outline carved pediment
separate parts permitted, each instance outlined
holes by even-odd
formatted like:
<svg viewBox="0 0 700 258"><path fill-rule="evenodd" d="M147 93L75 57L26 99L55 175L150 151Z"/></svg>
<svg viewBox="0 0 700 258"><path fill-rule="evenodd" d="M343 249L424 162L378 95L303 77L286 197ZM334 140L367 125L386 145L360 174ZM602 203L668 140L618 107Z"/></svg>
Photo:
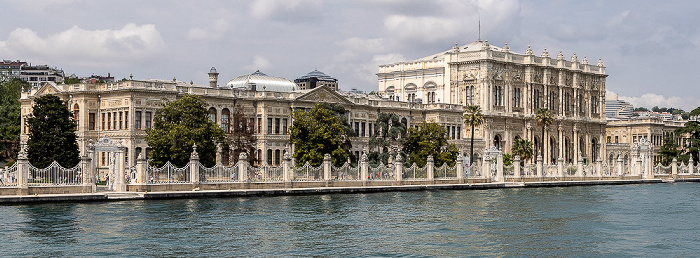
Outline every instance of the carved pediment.
<svg viewBox="0 0 700 258"><path fill-rule="evenodd" d="M316 102L337 103L352 104L352 102L347 99L336 92L331 90L327 87L318 87L303 95L295 99L299 101Z"/></svg>
<svg viewBox="0 0 700 258"><path fill-rule="evenodd" d="M40 96L38 95L53 94L58 93L62 92L62 91L50 83L44 83L34 95Z"/></svg>

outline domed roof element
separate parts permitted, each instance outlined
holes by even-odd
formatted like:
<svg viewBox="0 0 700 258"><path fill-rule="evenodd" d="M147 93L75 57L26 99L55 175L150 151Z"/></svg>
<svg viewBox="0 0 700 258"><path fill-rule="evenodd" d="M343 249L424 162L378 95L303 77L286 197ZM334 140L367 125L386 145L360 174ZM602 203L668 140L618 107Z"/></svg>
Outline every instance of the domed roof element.
<svg viewBox="0 0 700 258"><path fill-rule="evenodd" d="M281 77L268 76L258 70L250 75L242 75L235 78L229 81L225 86L234 89L240 89L258 91L289 92L298 90L296 84L289 80Z"/></svg>

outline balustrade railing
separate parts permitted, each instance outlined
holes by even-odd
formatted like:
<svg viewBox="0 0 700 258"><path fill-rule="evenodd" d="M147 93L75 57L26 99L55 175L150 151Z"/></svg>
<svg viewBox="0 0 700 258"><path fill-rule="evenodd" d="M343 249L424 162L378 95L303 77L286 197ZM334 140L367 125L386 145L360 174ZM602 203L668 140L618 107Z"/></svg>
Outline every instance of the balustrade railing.
<svg viewBox="0 0 700 258"><path fill-rule="evenodd" d="M31 185L47 186L52 185L78 185L82 184L82 170L79 164L72 168L65 168L55 161L45 168L37 168L29 164L29 171L28 184Z"/></svg>
<svg viewBox="0 0 700 258"><path fill-rule="evenodd" d="M382 163L380 163L376 166L369 165L368 168L368 179L371 180L390 180L394 179L393 170L394 169L390 168Z"/></svg>
<svg viewBox="0 0 700 258"><path fill-rule="evenodd" d="M656 175L670 175L672 172L672 167L671 165L665 166L660 163L657 164L657 165L653 167L653 173Z"/></svg>
<svg viewBox="0 0 700 258"><path fill-rule="evenodd" d="M416 163L413 163L411 167L405 168L404 167L403 175L403 179L410 180L414 180L427 179L427 165L423 167L418 167Z"/></svg>
<svg viewBox="0 0 700 258"><path fill-rule="evenodd" d="M200 162L199 167L200 182L238 182L238 172L239 164L236 164L233 166L228 167L218 163L213 167L208 168L204 166Z"/></svg>
<svg viewBox="0 0 700 258"><path fill-rule="evenodd" d="M320 166L315 167L306 162L303 166L294 168L294 181L323 181L323 165L318 165Z"/></svg>
<svg viewBox="0 0 700 258"><path fill-rule="evenodd" d="M434 170L434 178L444 179L448 179L457 178L457 170L456 163L454 166L450 166L445 162L439 167Z"/></svg>
<svg viewBox="0 0 700 258"><path fill-rule="evenodd" d="M190 174L189 163L183 167L178 168L168 161L166 164L159 168L149 166L148 171L148 177L149 183L160 184L176 184L189 183L190 179Z"/></svg>
<svg viewBox="0 0 700 258"><path fill-rule="evenodd" d="M339 180L352 181L361 180L359 167L355 166L355 167L351 166L350 163L346 162L340 167L331 166L331 179L334 180Z"/></svg>
<svg viewBox="0 0 700 258"><path fill-rule="evenodd" d="M0 187L12 187L17 186L17 163L14 163L14 164L7 168L2 170L0 174L1 178L0 179Z"/></svg>

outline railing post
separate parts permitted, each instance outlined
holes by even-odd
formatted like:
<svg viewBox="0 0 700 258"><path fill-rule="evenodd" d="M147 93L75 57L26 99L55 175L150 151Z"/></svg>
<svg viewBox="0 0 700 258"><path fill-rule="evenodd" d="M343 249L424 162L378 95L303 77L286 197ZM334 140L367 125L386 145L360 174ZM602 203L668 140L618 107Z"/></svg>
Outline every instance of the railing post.
<svg viewBox="0 0 700 258"><path fill-rule="evenodd" d="M249 164L247 160L247 153L243 152L239 154L238 166L239 174L239 180L240 182L244 182L248 180L248 168Z"/></svg>
<svg viewBox="0 0 700 258"><path fill-rule="evenodd" d="M282 164L283 168L283 181L286 182L290 182L292 179L293 174L291 171L290 162L291 164L291 158L287 150L285 150L283 156Z"/></svg>
<svg viewBox="0 0 700 258"><path fill-rule="evenodd" d="M331 179L331 156L330 154L326 154L324 155L323 164L323 179L327 181Z"/></svg>
<svg viewBox="0 0 700 258"><path fill-rule="evenodd" d="M691 176L694 172L694 162L692 156L689 158L688 167L689 169L689 173Z"/></svg>
<svg viewBox="0 0 700 258"><path fill-rule="evenodd" d="M427 174L427 180L432 181L434 180L434 169L435 165L434 163L434 159L432 155L429 155L427 158L426 168Z"/></svg>
<svg viewBox="0 0 700 258"><path fill-rule="evenodd" d="M482 175L486 180L487 184L491 182L491 171L492 161L491 157L487 154L485 154L483 160L484 160L482 168Z"/></svg>
<svg viewBox="0 0 700 258"><path fill-rule="evenodd" d="M91 186L91 191L92 193L96 192L96 182L92 181L95 180L91 165L91 160L90 155L86 153L86 154L81 157L81 161L80 161L82 173L82 177L83 185L86 186Z"/></svg>
<svg viewBox="0 0 700 258"><path fill-rule="evenodd" d="M596 170L598 178L602 180L602 161L600 157L598 157L596 161Z"/></svg>
<svg viewBox="0 0 700 258"><path fill-rule="evenodd" d="M623 175L623 164L622 155L620 154L618 154L618 157L616 161L616 174L619 176Z"/></svg>
<svg viewBox="0 0 700 258"><path fill-rule="evenodd" d="M514 178L519 179L520 179L521 176L520 157L519 155L515 155L513 160L514 172Z"/></svg>
<svg viewBox="0 0 700 258"><path fill-rule="evenodd" d="M459 153L456 162L456 176L459 182L459 183L463 183L464 175L464 163L462 155Z"/></svg>
<svg viewBox="0 0 700 258"><path fill-rule="evenodd" d="M498 182L504 182L504 170L503 153L501 152L498 153L497 159L496 180Z"/></svg>
<svg viewBox="0 0 700 258"><path fill-rule="evenodd" d="M148 182L147 174L148 164L143 153L139 153L139 154L136 161L136 183L141 184L147 184Z"/></svg>
<svg viewBox="0 0 700 258"><path fill-rule="evenodd" d="M582 177L583 173L583 161L584 161L582 156L579 156L578 162L577 165L576 177Z"/></svg>
<svg viewBox="0 0 700 258"><path fill-rule="evenodd" d="M560 180L562 180L564 176L564 167L563 165L564 161L563 157L559 156L557 160L557 168L558 172L557 173Z"/></svg>
<svg viewBox="0 0 700 258"><path fill-rule="evenodd" d="M677 158L674 157L672 161L672 176L674 179L677 178L678 171Z"/></svg>
<svg viewBox="0 0 700 258"><path fill-rule="evenodd" d="M360 176L362 181L368 181L368 161L367 154L365 153L363 153L361 157L360 168Z"/></svg>
<svg viewBox="0 0 700 258"><path fill-rule="evenodd" d="M636 176L640 176L640 178L646 178L647 175L643 173L645 173L644 167L643 169L642 164L642 158L640 157L639 156L636 160L635 172L634 172Z"/></svg>
<svg viewBox="0 0 700 258"><path fill-rule="evenodd" d="M29 168L28 155L26 151L26 143L21 143L21 149L18 154L17 165L16 177L18 185L18 195L28 195L28 186Z"/></svg>
<svg viewBox="0 0 700 258"><path fill-rule="evenodd" d="M115 177L115 191L118 192L125 192L127 191L127 187L125 177L126 177L124 167L125 161L124 157L125 147L121 146L119 146L117 152L115 152L116 169L117 169Z"/></svg>
<svg viewBox="0 0 700 258"><path fill-rule="evenodd" d="M394 162L394 170L395 180L399 182L402 181L403 165L403 159L400 154L397 154L397 156Z"/></svg>
<svg viewBox="0 0 700 258"><path fill-rule="evenodd" d="M190 167L190 180L189 178L190 183L194 184L199 183L200 179L199 172L199 156L197 150L196 144L193 144L193 150L190 157L190 163L189 161Z"/></svg>
<svg viewBox="0 0 700 258"><path fill-rule="evenodd" d="M541 178L542 179L544 178L543 167L543 157L540 155L537 156L536 165L536 170L537 176Z"/></svg>

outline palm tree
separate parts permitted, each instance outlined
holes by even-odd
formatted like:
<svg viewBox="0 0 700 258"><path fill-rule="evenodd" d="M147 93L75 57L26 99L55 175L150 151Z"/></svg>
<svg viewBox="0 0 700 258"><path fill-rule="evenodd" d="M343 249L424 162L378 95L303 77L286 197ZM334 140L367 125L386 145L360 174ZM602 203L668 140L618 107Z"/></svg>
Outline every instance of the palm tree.
<svg viewBox="0 0 700 258"><path fill-rule="evenodd" d="M472 105L468 106L465 114L464 115L464 124L471 127L470 152L470 162L473 163L474 161L473 149L474 143L474 137L475 127L480 125L484 122L484 117L479 106L477 105Z"/></svg>
<svg viewBox="0 0 700 258"><path fill-rule="evenodd" d="M536 113L535 120L543 126L542 131L541 145L539 150L540 154L541 155L544 150L545 138L544 140L545 131L548 125L552 124L553 120L553 117L550 110L547 108L539 108Z"/></svg>
<svg viewBox="0 0 700 258"><path fill-rule="evenodd" d="M514 141L511 151L513 155L516 155L520 157L521 161L523 161L531 159L533 155L533 149L532 147L533 143L526 139L519 138Z"/></svg>

